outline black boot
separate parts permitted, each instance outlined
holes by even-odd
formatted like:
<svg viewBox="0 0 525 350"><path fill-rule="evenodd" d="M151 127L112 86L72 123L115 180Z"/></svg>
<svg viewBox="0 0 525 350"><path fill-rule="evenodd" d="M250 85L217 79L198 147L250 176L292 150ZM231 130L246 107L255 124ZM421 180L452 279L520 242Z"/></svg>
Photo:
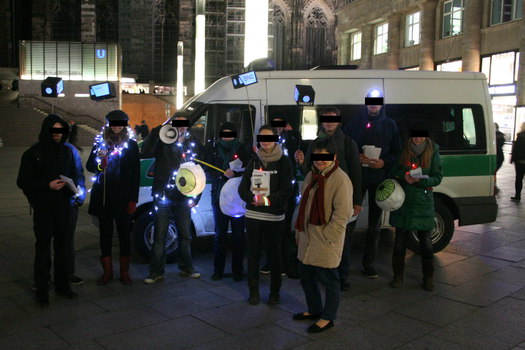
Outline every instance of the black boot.
<svg viewBox="0 0 525 350"><path fill-rule="evenodd" d="M403 256L398 256L400 257L393 256L392 260L392 264L394 275L390 285L393 288L398 288L402 286L403 282L403 278L405 262L405 257Z"/></svg>
<svg viewBox="0 0 525 350"><path fill-rule="evenodd" d="M97 280L97 285L102 285L106 284L109 280L113 279L113 273L112 260L111 256L107 256L109 257L103 257L100 259L102 267L103 267L103 273L101 277Z"/></svg>
<svg viewBox="0 0 525 350"><path fill-rule="evenodd" d="M422 288L427 291L432 291L434 290L433 277L434 268L433 263L433 258L427 259L429 258L422 258L422 263L423 281Z"/></svg>
<svg viewBox="0 0 525 350"><path fill-rule="evenodd" d="M250 293L248 302L252 305L256 305L259 304L260 300L260 296L259 289L258 281L249 281L248 284Z"/></svg>

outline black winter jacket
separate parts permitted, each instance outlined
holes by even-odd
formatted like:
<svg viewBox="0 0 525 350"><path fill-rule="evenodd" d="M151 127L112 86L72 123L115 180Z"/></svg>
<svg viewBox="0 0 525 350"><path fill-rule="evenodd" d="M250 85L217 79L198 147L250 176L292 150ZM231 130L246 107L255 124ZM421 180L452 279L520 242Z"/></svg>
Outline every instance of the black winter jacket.
<svg viewBox="0 0 525 350"><path fill-rule="evenodd" d="M292 166L289 158L283 155L278 161L269 163L267 167L264 167L258 156L254 155L248 164L243 175L238 191L242 200L246 202L246 209L259 212L270 213L276 215L281 215L285 214L287 207L289 198L292 193ZM276 171L276 174L271 174L270 181L270 195L268 198L270 202L270 206L255 206L252 204L254 196L251 190L251 180L253 169L261 169L267 171Z"/></svg>
<svg viewBox="0 0 525 350"><path fill-rule="evenodd" d="M88 213L92 215L99 216L104 214L114 216L119 216L126 215L127 211L127 206L129 202L138 202L138 197L140 177L140 163L138 146L135 140L128 140L128 146L122 149L121 154L110 154L108 164L105 172L98 169L97 155L99 144L98 142L93 148L86 164L86 169L95 174L95 180L92 188Z"/></svg>
<svg viewBox="0 0 525 350"><path fill-rule="evenodd" d="M148 158L155 157L154 173L154 177L152 189L152 196L155 197L155 195L161 196L165 195L171 200L178 203L186 202L188 197L179 192L176 186L168 191L167 186L173 176L173 173L179 169L181 164L187 161L183 154L188 154L187 150L196 155L195 158L202 160L204 154L203 147L199 141L192 137L188 138L179 146L178 141L168 145L159 140L159 131L162 126L158 126L151 130L150 134L144 141L141 150L142 156Z"/></svg>
<svg viewBox="0 0 525 350"><path fill-rule="evenodd" d="M32 207L36 210L48 208L52 208L69 207L69 200L74 193L66 185L59 191L49 189L49 183L54 180L59 179L60 174L66 176L72 179L76 185L78 184L77 173L74 156L69 147L65 145L68 135L67 133L62 135L61 141L57 143L53 140L49 129L57 122L69 131L69 127L65 120L56 115L49 115L43 121L38 142L25 151L22 157L17 180L18 187L21 188L28 199Z"/></svg>
<svg viewBox="0 0 525 350"><path fill-rule="evenodd" d="M362 153L362 147L365 145L374 145L381 148L380 158L384 161L385 166L380 169L374 169L366 167L362 167L362 176L365 184L377 184L383 181L386 177L390 169L397 160L397 156L401 150L401 143L399 131L395 122L391 119L385 116L383 107L379 115L374 117L370 116L366 110L358 116L353 118L343 126L344 133L352 138L357 144L359 152Z"/></svg>

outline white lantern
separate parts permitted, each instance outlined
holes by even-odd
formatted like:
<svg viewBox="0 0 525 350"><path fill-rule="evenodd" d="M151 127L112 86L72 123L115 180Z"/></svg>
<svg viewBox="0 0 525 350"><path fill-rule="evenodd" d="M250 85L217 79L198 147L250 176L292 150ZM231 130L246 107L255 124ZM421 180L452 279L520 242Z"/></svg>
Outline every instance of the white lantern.
<svg viewBox="0 0 525 350"><path fill-rule="evenodd" d="M398 209L402 206L405 199L405 193L403 189L400 184L396 180L390 179L386 179L379 185L376 191L375 198L376 203L382 210L387 211L394 211Z"/></svg>

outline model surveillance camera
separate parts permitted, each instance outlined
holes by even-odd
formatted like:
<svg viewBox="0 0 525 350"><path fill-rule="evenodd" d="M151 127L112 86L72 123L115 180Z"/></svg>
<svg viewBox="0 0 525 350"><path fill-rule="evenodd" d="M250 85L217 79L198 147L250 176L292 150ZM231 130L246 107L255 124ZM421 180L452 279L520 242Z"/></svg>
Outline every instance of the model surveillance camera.
<svg viewBox="0 0 525 350"><path fill-rule="evenodd" d="M257 77L255 71L249 71L244 73L236 75L231 76L233 87L236 89L244 87L258 82Z"/></svg>
<svg viewBox="0 0 525 350"><path fill-rule="evenodd" d="M294 91L294 99L297 104L297 105L308 106L314 106L315 92L311 85L296 85Z"/></svg>
<svg viewBox="0 0 525 350"><path fill-rule="evenodd" d="M62 78L56 77L47 77L41 84L41 95L44 97L58 97L59 94L63 92L64 87Z"/></svg>
<svg viewBox="0 0 525 350"><path fill-rule="evenodd" d="M99 101L116 97L116 92L114 84L111 82L103 82L105 83L94 84L89 86L90 92L90 97L92 100Z"/></svg>

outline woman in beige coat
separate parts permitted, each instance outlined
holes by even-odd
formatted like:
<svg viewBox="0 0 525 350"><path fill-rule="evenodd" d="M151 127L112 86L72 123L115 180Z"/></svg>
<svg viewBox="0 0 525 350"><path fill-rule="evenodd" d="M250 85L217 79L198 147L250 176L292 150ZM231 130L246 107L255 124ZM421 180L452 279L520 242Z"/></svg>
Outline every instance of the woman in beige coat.
<svg viewBox="0 0 525 350"><path fill-rule="evenodd" d="M311 333L318 333L330 328L334 325L340 298L340 286L338 272L338 267L340 263L344 244L346 224L352 215L353 208L352 197L353 189L352 184L346 173L339 168L336 155L336 145L330 138L318 138L313 143L310 158L313 162L312 171L306 176L303 187L299 213L296 224L296 236L298 244L299 273L308 308L307 312L298 313L293 316L293 320L318 320L306 330ZM326 292L324 308L318 282L324 286Z"/></svg>

